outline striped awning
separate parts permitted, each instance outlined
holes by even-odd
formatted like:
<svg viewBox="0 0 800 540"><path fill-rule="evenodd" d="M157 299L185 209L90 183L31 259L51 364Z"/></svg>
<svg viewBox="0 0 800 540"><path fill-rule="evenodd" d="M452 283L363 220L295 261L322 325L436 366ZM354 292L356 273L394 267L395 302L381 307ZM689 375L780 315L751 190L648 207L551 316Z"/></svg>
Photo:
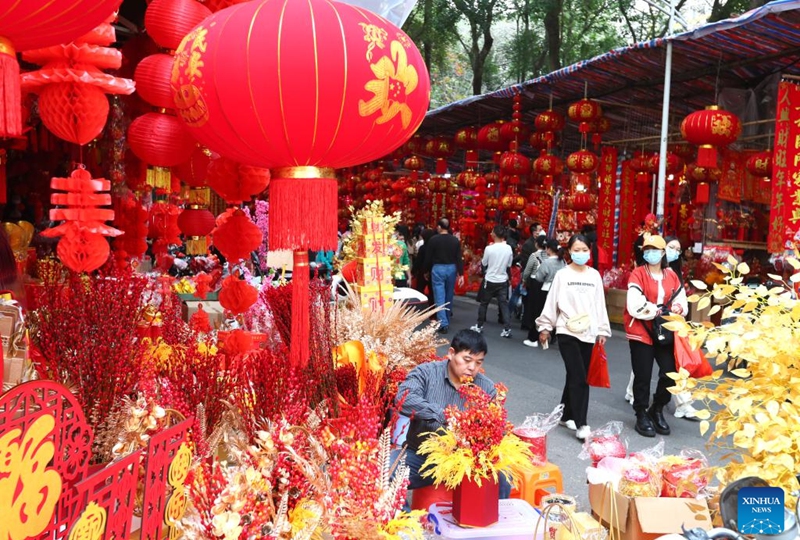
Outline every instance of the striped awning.
<svg viewBox="0 0 800 540"><path fill-rule="evenodd" d="M776 74L800 74L800 0L777 0L738 17L705 25L694 30L617 49L525 82L482 95L464 99L429 112L419 132L426 135L437 134L450 135L462 127L485 124L497 120L510 119L513 94L521 92L525 122L531 122L537 113L547 108L552 95L554 108L565 112L567 105L583 97L587 87L589 97L600 100L613 128L603 139L610 140L658 134L663 96L666 42L673 43L673 62L671 92L671 124L676 126L686 114L715 102L720 89L751 89L770 76Z"/></svg>

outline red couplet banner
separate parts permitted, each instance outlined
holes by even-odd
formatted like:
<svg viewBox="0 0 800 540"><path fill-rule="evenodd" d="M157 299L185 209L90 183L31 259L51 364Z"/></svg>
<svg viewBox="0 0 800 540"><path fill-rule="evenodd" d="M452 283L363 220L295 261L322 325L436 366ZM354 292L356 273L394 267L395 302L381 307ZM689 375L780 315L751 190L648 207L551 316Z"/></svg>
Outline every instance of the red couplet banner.
<svg viewBox="0 0 800 540"><path fill-rule="evenodd" d="M800 226L800 86L783 80L779 85L776 118L776 133L773 158L773 181L768 244L768 250L773 253L782 252L785 248L786 241L793 237Z"/></svg>
<svg viewBox="0 0 800 540"><path fill-rule="evenodd" d="M602 148L599 178L600 187L599 191L597 223L598 246L608 257L608 264L611 265L611 257L614 247L614 223L616 188L616 176L618 156L617 148L607 146Z"/></svg>
<svg viewBox="0 0 800 540"><path fill-rule="evenodd" d="M634 210L635 193L636 189L635 182L635 171L631 168L629 160L622 163L622 172L620 202L618 264L624 267L632 261L632 247L634 239L635 230L638 225L635 221Z"/></svg>

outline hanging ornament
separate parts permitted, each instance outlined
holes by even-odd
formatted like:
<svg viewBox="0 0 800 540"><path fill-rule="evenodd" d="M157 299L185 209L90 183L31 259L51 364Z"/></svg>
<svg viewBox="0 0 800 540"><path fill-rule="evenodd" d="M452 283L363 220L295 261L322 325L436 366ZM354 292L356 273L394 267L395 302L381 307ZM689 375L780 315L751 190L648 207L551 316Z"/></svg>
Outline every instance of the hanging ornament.
<svg viewBox="0 0 800 540"><path fill-rule="evenodd" d="M597 155L587 150L579 150L569 155L566 162L566 166L571 172L587 174L594 172L599 167L599 159Z"/></svg>
<svg viewBox="0 0 800 540"><path fill-rule="evenodd" d="M444 137L436 137L427 142L425 149L425 154L436 159L436 174L445 174L447 171L447 158L451 157L455 152L455 148L453 142Z"/></svg>
<svg viewBox="0 0 800 540"><path fill-rule="evenodd" d="M244 259L249 259L251 253L259 248L263 240L262 231L239 209L233 209L219 218L217 227L213 232L213 239L214 245L229 262L235 264Z"/></svg>
<svg viewBox="0 0 800 540"><path fill-rule="evenodd" d="M563 162L557 157L543 152L539 157L534 160L533 166L534 172L540 176L545 186L552 187L554 178L562 174L564 166Z"/></svg>
<svg viewBox="0 0 800 540"><path fill-rule="evenodd" d="M486 150L498 153L507 149L507 142L502 137L500 131L504 123L499 121L481 127L478 132L478 145L480 149Z"/></svg>
<svg viewBox="0 0 800 540"><path fill-rule="evenodd" d="M652 173L651 158L654 156L650 153L642 151L635 151L630 161L630 168L636 172L635 179L635 184L649 185L652 181Z"/></svg>
<svg viewBox="0 0 800 540"><path fill-rule="evenodd" d="M717 166L717 147L724 147L737 140L741 132L741 123L736 115L721 109L715 105L710 105L705 110L693 112L685 118L681 125L681 133L684 139L693 144L698 145L697 164L702 167L712 168Z"/></svg>
<svg viewBox="0 0 800 540"><path fill-rule="evenodd" d="M521 101L521 96L518 92L514 94L512 109L512 121L502 125L500 129L500 135L503 140L507 142L518 142L521 140L527 140L530 134L530 128L522 122Z"/></svg>
<svg viewBox="0 0 800 540"><path fill-rule="evenodd" d="M58 138L80 145L85 145L100 135L108 119L109 103L106 94L130 94L135 90L133 81L105 74L100 69L119 69L121 65L121 51L107 47L116 41L115 31L111 23L113 15L96 29L67 44L29 51L22 54L24 61L45 66L39 70L27 72L21 75L21 87L23 92L39 93L38 107L39 116L46 128Z"/></svg>
<svg viewBox="0 0 800 540"><path fill-rule="evenodd" d="M114 225L125 233L114 240L113 245L115 251L119 251L132 258L141 258L147 250L148 246L146 240L148 229L147 223L149 214L147 210L137 197L129 194L116 201L115 210L115 218Z"/></svg>
<svg viewBox="0 0 800 540"><path fill-rule="evenodd" d="M568 117L579 124L579 132L586 134L590 133L592 126L592 122L598 120L602 115L602 109L599 103L593 100L584 98L570 105L568 109Z"/></svg>
<svg viewBox="0 0 800 540"><path fill-rule="evenodd" d="M667 152L666 174L677 174L682 171L684 164L682 159L677 155L671 152ZM654 174L658 173L660 159L660 155L656 153L651 156L648 161L648 170Z"/></svg>
<svg viewBox="0 0 800 540"><path fill-rule="evenodd" d="M258 290L246 281L238 276L232 275L223 280L222 286L219 295L219 301L223 308L236 315L245 312L253 306L258 298Z"/></svg>
<svg viewBox="0 0 800 540"><path fill-rule="evenodd" d="M52 193L51 204L63 207L50 210L50 220L55 221L64 221L63 224L44 230L42 234L48 237L62 237L56 251L64 265L76 272L88 272L100 268L108 259L110 251L109 245L104 236L119 236L123 232L104 223L114 219L114 210L100 208L111 204L111 195L103 192L110 190L111 182L104 179L93 179L88 171L82 166L71 173L70 178L52 178L50 185L53 190L65 191L67 193Z"/></svg>
<svg viewBox="0 0 800 540"><path fill-rule="evenodd" d="M753 176L761 178L768 178L772 176L772 151L761 151L749 157L746 163L746 168Z"/></svg>
<svg viewBox="0 0 800 540"><path fill-rule="evenodd" d="M602 116L591 122L588 131L591 135L592 144L594 144L596 151L602 141L602 135L608 132L611 127L611 122L604 116Z"/></svg>
<svg viewBox="0 0 800 540"><path fill-rule="evenodd" d="M454 137L455 145L466 150L478 150L478 131L473 127L466 127L468 128L463 128L457 131Z"/></svg>
<svg viewBox="0 0 800 540"><path fill-rule="evenodd" d="M268 169L240 164L227 158L222 157L211 161L208 167L207 184L230 205L238 205L265 191L270 184L270 173Z"/></svg>

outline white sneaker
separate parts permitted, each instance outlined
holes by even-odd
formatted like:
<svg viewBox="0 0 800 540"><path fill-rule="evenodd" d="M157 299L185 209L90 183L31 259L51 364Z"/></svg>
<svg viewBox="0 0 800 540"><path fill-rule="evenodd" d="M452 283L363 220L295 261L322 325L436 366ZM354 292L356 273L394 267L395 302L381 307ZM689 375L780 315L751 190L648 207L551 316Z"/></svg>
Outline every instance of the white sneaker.
<svg viewBox="0 0 800 540"><path fill-rule="evenodd" d="M511 338L512 336L511 330L509 329L505 329L501 332L500 337L505 338Z"/></svg>
<svg viewBox="0 0 800 540"><path fill-rule="evenodd" d="M634 400L634 396L631 394L627 394L627 392L624 399L632 405Z"/></svg>
<svg viewBox="0 0 800 540"><path fill-rule="evenodd" d="M560 425L570 430L575 431L577 430L577 426L573 420L568 420L566 421L560 421L559 424Z"/></svg>
<svg viewBox="0 0 800 540"><path fill-rule="evenodd" d="M591 431L590 427L588 425L584 425L576 431L576 437L580 440L585 440L589 435Z"/></svg>
<svg viewBox="0 0 800 540"><path fill-rule="evenodd" d="M684 418L690 420L699 420L697 417L697 411L690 403L676 407L674 414L675 418Z"/></svg>
<svg viewBox="0 0 800 540"><path fill-rule="evenodd" d="M538 342L525 339L522 344L528 347L537 348L538 346Z"/></svg>
<svg viewBox="0 0 800 540"><path fill-rule="evenodd" d="M480 326L476 324L477 325L473 325L470 329L473 331L480 333L482 333L483 328Z"/></svg>

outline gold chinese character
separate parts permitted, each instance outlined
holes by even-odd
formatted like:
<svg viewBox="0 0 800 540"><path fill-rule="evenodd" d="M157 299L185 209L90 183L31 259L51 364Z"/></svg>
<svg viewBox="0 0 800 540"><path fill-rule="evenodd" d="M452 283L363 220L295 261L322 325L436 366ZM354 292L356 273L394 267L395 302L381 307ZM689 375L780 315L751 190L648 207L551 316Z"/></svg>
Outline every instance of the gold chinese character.
<svg viewBox="0 0 800 540"><path fill-rule="evenodd" d="M784 128L784 127L780 128L778 132L776 146L784 147L787 146L788 140L789 132L788 128Z"/></svg>
<svg viewBox="0 0 800 540"><path fill-rule="evenodd" d="M787 167L787 161L786 150L782 149L776 149L775 156L775 165L778 167Z"/></svg>

